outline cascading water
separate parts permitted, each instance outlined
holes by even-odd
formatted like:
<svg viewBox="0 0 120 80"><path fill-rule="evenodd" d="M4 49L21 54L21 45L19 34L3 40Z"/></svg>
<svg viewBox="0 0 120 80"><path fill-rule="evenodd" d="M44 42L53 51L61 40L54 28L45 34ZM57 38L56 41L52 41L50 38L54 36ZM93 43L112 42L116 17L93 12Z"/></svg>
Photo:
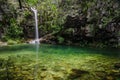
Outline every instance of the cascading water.
<svg viewBox="0 0 120 80"><path fill-rule="evenodd" d="M38 29L38 25L37 14L37 10L36 9L31 7L32 12L33 10L35 17L34 15L35 19L35 43L39 44L39 36Z"/></svg>

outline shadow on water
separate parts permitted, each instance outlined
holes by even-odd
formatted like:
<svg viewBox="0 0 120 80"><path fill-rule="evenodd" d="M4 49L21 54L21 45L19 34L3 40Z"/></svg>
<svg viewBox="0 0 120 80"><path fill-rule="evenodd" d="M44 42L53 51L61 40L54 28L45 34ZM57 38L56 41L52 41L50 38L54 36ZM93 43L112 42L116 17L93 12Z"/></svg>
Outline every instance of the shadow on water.
<svg viewBox="0 0 120 80"><path fill-rule="evenodd" d="M85 47L71 46L56 45L44 45L40 48L42 48L42 51L40 52L47 53L53 54L51 53L56 54L54 53L63 54L67 54L65 55L69 54L73 54L71 53L78 54L85 54L83 53L90 54L100 54L108 56L116 56L116 57L120 56L120 48L95 48Z"/></svg>
<svg viewBox="0 0 120 80"><path fill-rule="evenodd" d="M36 45L24 44L22 45L16 45L6 46L0 47L0 53L5 52L3 53L7 52L14 51L27 50L31 51L34 50L34 46Z"/></svg>

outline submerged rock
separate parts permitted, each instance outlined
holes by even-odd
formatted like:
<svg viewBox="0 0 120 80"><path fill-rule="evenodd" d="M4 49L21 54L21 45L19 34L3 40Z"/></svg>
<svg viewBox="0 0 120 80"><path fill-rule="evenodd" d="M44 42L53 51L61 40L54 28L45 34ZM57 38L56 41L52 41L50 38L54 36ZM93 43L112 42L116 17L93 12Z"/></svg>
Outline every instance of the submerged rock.
<svg viewBox="0 0 120 80"><path fill-rule="evenodd" d="M103 80L117 80L112 76L108 76Z"/></svg>
<svg viewBox="0 0 120 80"><path fill-rule="evenodd" d="M101 79L104 80L105 79L106 80L107 73L104 71L95 71L95 76L96 76Z"/></svg>
<svg viewBox="0 0 120 80"><path fill-rule="evenodd" d="M120 63L115 63L114 66L116 68L120 68Z"/></svg>
<svg viewBox="0 0 120 80"><path fill-rule="evenodd" d="M76 69L72 69L71 71L73 72L69 74L71 75L68 76L69 79L75 79L80 77L84 74L88 74L89 72L84 70Z"/></svg>

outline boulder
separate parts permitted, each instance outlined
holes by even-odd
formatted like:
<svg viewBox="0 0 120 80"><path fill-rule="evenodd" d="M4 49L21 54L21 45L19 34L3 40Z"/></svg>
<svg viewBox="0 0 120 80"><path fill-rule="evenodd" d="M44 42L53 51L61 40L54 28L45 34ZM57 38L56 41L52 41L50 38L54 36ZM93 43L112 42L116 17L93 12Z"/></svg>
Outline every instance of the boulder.
<svg viewBox="0 0 120 80"><path fill-rule="evenodd" d="M120 68L120 63L115 63L114 66L116 68Z"/></svg>

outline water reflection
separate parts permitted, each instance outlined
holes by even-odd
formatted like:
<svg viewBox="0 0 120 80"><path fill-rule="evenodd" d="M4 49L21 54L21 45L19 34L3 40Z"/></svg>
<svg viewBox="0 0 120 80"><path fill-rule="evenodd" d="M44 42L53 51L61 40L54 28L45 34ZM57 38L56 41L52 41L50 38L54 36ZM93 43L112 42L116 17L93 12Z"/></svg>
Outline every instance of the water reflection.
<svg viewBox="0 0 120 80"><path fill-rule="evenodd" d="M34 80L37 80L38 78L38 62L39 56L38 58L39 48L39 44L37 43L35 44L36 48L36 62L34 74Z"/></svg>

